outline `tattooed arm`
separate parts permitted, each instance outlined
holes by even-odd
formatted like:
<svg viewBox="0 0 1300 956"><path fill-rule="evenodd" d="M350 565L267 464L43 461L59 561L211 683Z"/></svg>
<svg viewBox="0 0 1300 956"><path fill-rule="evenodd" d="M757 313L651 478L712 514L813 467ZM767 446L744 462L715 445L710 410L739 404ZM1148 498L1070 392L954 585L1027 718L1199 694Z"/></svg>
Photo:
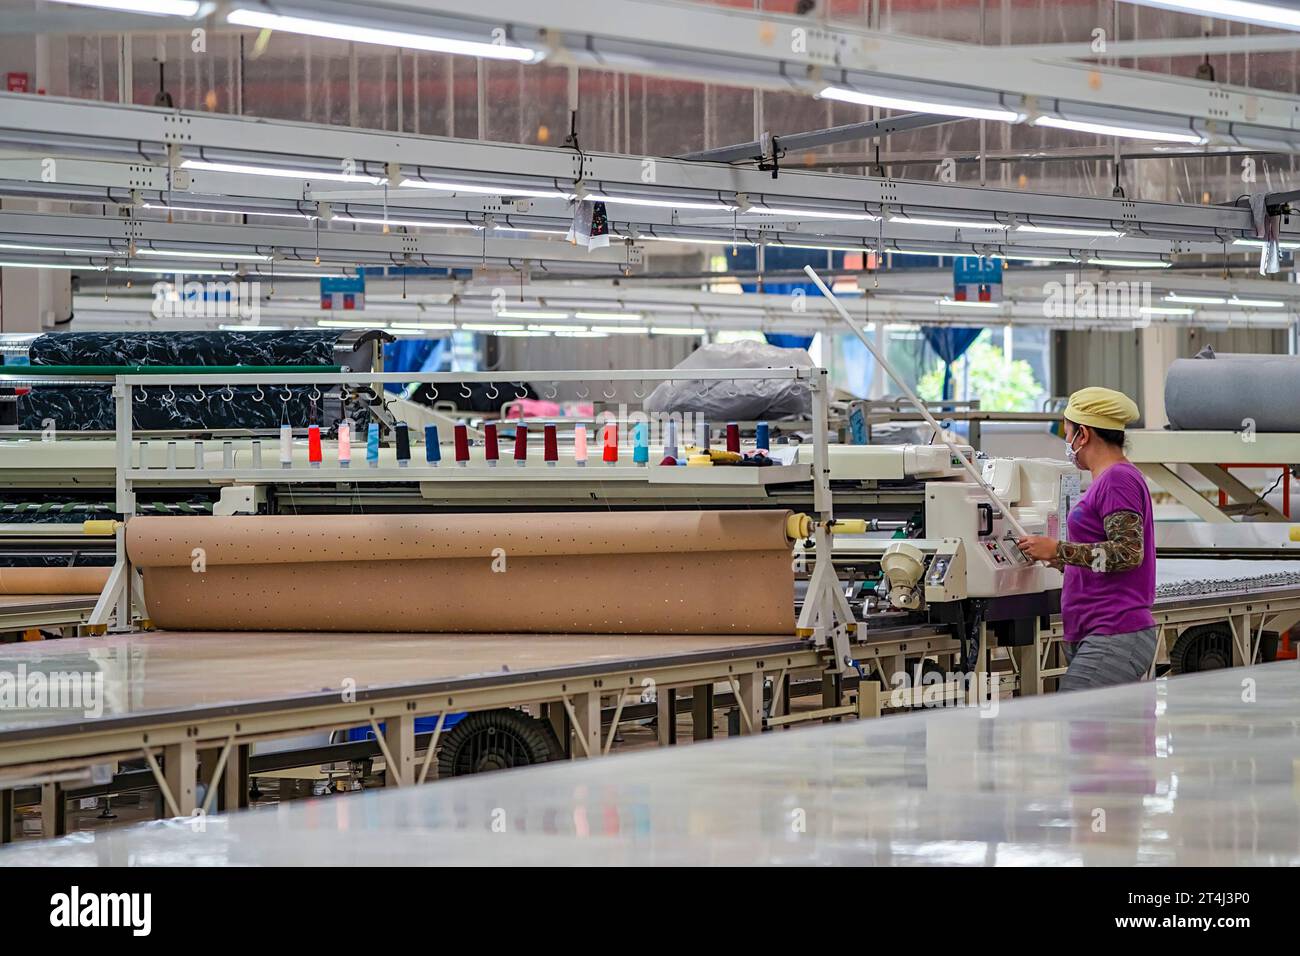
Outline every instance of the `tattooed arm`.
<svg viewBox="0 0 1300 956"><path fill-rule="evenodd" d="M1131 569L1141 565L1144 555L1143 521L1141 515L1133 511L1121 510L1107 515L1103 521L1107 540L1096 543L1077 543L1060 541L1057 548L1057 559L1064 564L1079 566L1102 572L1113 572Z"/></svg>

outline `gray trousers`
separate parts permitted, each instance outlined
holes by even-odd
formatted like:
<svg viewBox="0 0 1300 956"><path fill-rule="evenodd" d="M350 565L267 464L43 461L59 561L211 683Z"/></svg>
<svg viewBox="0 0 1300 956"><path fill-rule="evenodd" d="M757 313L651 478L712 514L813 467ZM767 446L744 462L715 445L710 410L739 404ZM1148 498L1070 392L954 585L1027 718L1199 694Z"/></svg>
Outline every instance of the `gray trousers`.
<svg viewBox="0 0 1300 956"><path fill-rule="evenodd" d="M1157 645L1157 629L1153 627L1134 632L1110 635L1088 635L1078 642L1063 642L1068 665L1067 673L1060 679L1059 690L1074 690L1115 685L1139 681L1145 678L1154 659Z"/></svg>

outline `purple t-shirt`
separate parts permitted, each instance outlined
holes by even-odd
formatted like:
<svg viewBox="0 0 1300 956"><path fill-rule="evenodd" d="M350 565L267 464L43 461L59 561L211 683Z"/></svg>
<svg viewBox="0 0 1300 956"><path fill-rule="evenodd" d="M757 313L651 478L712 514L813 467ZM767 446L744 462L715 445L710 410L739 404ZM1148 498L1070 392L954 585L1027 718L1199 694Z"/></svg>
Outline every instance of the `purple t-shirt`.
<svg viewBox="0 0 1300 956"><path fill-rule="evenodd" d="M1155 590L1155 547L1152 504L1143 475L1131 462L1121 461L1106 469L1090 486L1067 517L1068 540L1073 543L1098 543L1106 540L1104 518L1117 511L1132 511L1142 516L1144 555L1140 566L1121 571L1101 571L1074 565L1065 565L1062 598L1062 616L1065 641L1076 642L1090 635L1109 635L1138 631L1156 625L1151 613Z"/></svg>

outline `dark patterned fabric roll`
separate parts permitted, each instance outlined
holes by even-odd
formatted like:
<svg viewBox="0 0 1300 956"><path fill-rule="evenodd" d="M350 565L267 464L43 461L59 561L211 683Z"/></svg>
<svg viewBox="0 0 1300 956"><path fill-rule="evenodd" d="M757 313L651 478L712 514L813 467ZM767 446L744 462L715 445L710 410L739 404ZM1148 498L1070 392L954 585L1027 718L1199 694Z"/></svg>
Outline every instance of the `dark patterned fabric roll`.
<svg viewBox="0 0 1300 956"><path fill-rule="evenodd" d="M340 366L356 371L371 369L376 341L392 340L385 332L361 329L300 329L279 331L130 332L49 333L34 339L29 350L30 363L39 366L249 366L250 373L260 366ZM268 385L227 388L218 381L203 387L144 387L143 393L137 388L133 405L133 428L141 430L274 430L286 422L298 430L315 423L331 434L339 421L348 416L361 426L369 422L367 407L350 403L345 408L336 389L332 397L324 388L313 403L314 386L285 387L268 378ZM29 431L108 432L115 430L115 411L109 384L35 386L18 400L18 428Z"/></svg>
<svg viewBox="0 0 1300 956"><path fill-rule="evenodd" d="M370 366L353 364L354 360L369 357L354 349L357 338L355 331L342 329L300 329L283 331L121 332L49 333L34 339L29 350L30 364L49 366L85 365L272 366L300 366L343 365L355 371Z"/></svg>

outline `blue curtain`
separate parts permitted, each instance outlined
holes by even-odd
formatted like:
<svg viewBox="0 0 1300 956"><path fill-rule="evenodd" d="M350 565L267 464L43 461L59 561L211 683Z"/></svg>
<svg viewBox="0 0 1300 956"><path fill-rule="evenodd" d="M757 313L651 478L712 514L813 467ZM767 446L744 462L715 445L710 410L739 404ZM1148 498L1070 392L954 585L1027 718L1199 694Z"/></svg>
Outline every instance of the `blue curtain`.
<svg viewBox="0 0 1300 956"><path fill-rule="evenodd" d="M391 372L413 371L422 372L435 372L440 370L449 344L449 339L423 339L403 337L386 345L384 351L384 370ZM396 393L400 393L404 387L399 383L387 383L384 390Z"/></svg>
<svg viewBox="0 0 1300 956"><path fill-rule="evenodd" d="M966 352L982 332L984 328L948 327L937 327L927 326L922 329L925 340L945 363L942 393L943 400L953 399L952 388L952 364Z"/></svg>
<svg viewBox="0 0 1300 956"><path fill-rule="evenodd" d="M792 334L772 333L764 333L767 343L778 347L806 349L812 344L813 336L804 336Z"/></svg>

